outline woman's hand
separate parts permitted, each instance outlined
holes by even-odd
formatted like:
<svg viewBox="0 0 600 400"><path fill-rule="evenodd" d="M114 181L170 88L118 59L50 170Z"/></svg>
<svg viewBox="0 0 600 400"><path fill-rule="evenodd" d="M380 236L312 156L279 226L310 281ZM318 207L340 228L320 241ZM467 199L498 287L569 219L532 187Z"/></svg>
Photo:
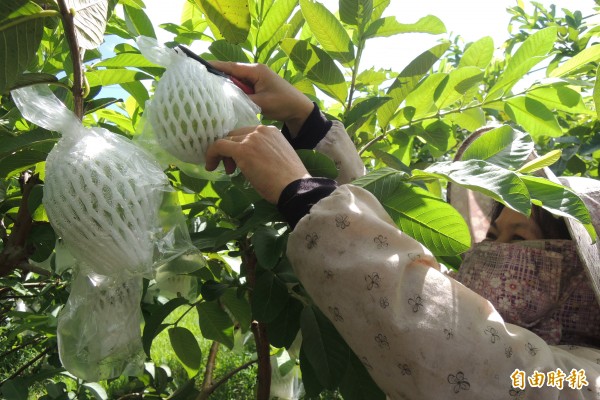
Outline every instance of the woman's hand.
<svg viewBox="0 0 600 400"><path fill-rule="evenodd" d="M276 127L260 125L256 127L245 127L232 131L226 138L215 141L206 153L206 169L210 171L215 170L221 160L225 163L226 173L232 173L237 165L243 174L262 197L271 203L276 204L284 188L290 183L298 179L311 177L292 147Z"/></svg>
<svg viewBox="0 0 600 400"><path fill-rule="evenodd" d="M225 73L253 86L255 93L249 95L250 99L256 103L261 109L263 114L268 118L284 122L290 131L292 138L296 135L314 108L312 101L289 83L263 64L248 64L229 62L211 61L212 65Z"/></svg>

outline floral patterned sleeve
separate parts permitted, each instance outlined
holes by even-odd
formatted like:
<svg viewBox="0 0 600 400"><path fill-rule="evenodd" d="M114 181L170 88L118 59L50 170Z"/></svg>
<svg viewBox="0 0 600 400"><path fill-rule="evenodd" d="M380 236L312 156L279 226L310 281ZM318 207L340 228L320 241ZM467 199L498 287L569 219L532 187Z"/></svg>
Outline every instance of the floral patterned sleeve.
<svg viewBox="0 0 600 400"><path fill-rule="evenodd" d="M527 330L504 322L491 303L438 270L436 261L425 247L399 230L373 195L363 189L343 184L317 203L297 224L288 241L288 254L296 273L317 305L324 311L367 368L373 378L391 399L540 399L600 399L600 351L581 347L548 346L541 338Z"/></svg>

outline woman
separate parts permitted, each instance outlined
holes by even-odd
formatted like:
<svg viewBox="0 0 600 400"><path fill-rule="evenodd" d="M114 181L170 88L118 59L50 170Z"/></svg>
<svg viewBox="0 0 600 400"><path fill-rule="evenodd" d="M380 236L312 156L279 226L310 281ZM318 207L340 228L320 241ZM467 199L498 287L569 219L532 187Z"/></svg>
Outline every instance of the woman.
<svg viewBox="0 0 600 400"><path fill-rule="evenodd" d="M444 273L428 249L399 230L377 200L369 192L346 183L363 173L363 166L341 123L327 121L309 100L264 66L215 62L216 67L254 86L255 94L250 96L262 109L265 116L285 122L284 138L276 128L264 126L245 128L232 132L226 140L216 141L207 153L207 169L214 170L222 159L229 173L237 166L260 194L267 200L276 204L293 229L288 242L287 254L297 275L314 301L330 319L381 388L391 399L502 399L516 398L539 399L600 399L600 351L591 347L578 347L550 344L532 330L505 321L491 302ZM293 148L315 148L331 157L340 169L338 182L310 176L293 151ZM514 228L513 215L504 210L495 221L495 236L501 237L505 220ZM509 282L504 290L522 290L521 282ZM571 294L590 284L587 279L582 279ZM532 220L526 219L515 223L522 228ZM544 227L530 227L542 237ZM593 308L599 308L594 298Z"/></svg>

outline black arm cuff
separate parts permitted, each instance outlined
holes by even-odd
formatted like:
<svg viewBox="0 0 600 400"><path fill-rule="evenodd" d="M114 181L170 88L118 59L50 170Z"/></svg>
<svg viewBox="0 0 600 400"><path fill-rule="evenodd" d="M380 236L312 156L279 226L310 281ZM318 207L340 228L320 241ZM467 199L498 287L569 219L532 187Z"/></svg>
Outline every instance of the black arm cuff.
<svg viewBox="0 0 600 400"><path fill-rule="evenodd" d="M288 127L284 124L282 132L294 149L314 149L319 142L323 139L332 126L332 121L329 121L320 110L316 103L313 103L314 105L313 111L309 115L295 138L292 139Z"/></svg>
<svg viewBox="0 0 600 400"><path fill-rule="evenodd" d="M287 185L282 192L278 201L277 207L279 211L290 225L294 229L299 220L309 212L313 205L322 199L330 195L337 187L337 183L333 180L325 178L305 178L294 181Z"/></svg>

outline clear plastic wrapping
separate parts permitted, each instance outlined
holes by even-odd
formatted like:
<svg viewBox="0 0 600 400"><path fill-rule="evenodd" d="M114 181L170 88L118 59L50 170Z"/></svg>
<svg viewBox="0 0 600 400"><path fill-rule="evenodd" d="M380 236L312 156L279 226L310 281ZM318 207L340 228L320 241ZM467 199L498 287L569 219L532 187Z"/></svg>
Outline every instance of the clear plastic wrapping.
<svg viewBox="0 0 600 400"><path fill-rule="evenodd" d="M48 155L46 162L43 202L50 222L65 246L60 252L72 255L75 260L71 265L76 275L66 307L59 314L58 330L59 352L63 365L76 376L92 381L141 372L145 358L142 351L140 329L141 316L140 311L142 278L156 279L158 285L166 281L172 293L185 292L189 299L193 297L191 284L185 279L173 278L188 272L171 268L154 276L160 267L180 257L199 253L192 244L176 195L159 164L150 154L127 139L102 128L86 128L54 95L47 86L38 85L12 91L13 99L26 119L46 129L60 132L62 137ZM198 269L203 261L201 255L195 258Z"/></svg>
<svg viewBox="0 0 600 400"><path fill-rule="evenodd" d="M167 68L156 87L153 98L146 103L145 113L147 121L144 136L152 136L160 146L177 159L187 163L204 164L206 150L214 141L227 135L232 130L240 127L260 124L257 115L260 110L241 90L230 81L207 71L206 67L177 49L172 49L159 45L155 39L140 36L137 41L141 52L149 60Z"/></svg>

